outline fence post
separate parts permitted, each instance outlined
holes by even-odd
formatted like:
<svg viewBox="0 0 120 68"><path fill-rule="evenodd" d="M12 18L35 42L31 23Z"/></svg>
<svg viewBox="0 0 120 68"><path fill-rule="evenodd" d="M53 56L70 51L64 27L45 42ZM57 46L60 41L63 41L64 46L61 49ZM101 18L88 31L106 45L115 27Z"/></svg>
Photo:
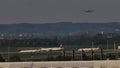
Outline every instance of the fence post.
<svg viewBox="0 0 120 68"><path fill-rule="evenodd" d="M100 56L101 58L99 59L103 60L103 49L101 47L100 51L100 55L102 56Z"/></svg>
<svg viewBox="0 0 120 68"><path fill-rule="evenodd" d="M74 61L75 57L75 52L73 48L72 53L72 58Z"/></svg>
<svg viewBox="0 0 120 68"><path fill-rule="evenodd" d="M63 59L65 59L66 53L64 49L63 52Z"/></svg>
<svg viewBox="0 0 120 68"><path fill-rule="evenodd" d="M95 51L91 50L91 60L94 60L94 52Z"/></svg>

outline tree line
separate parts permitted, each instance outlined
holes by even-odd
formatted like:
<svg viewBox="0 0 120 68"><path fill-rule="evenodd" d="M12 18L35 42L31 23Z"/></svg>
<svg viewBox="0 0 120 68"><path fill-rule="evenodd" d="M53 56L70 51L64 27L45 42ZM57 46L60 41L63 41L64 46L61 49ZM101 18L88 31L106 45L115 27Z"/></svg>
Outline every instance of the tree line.
<svg viewBox="0 0 120 68"><path fill-rule="evenodd" d="M24 39L0 39L0 47L9 47L7 46L14 47L55 47L59 45L60 44L67 45L78 46L82 46L91 47L91 44L93 41L95 46L101 45L104 49L105 48L104 44L105 45L107 44L107 40L109 45L110 45L110 47L114 44L114 40L117 44L118 46L120 43L120 37L119 35L111 37L109 37L106 35L94 35L84 34L82 35L73 35L61 37L54 36L46 38L38 38Z"/></svg>

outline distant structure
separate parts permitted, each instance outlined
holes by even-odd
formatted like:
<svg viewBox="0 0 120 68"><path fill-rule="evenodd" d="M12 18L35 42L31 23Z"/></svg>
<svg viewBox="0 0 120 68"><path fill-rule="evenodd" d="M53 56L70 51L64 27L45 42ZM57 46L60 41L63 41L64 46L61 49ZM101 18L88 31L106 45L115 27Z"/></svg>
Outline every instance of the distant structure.
<svg viewBox="0 0 120 68"><path fill-rule="evenodd" d="M0 34L0 39L4 39L4 34Z"/></svg>
<svg viewBox="0 0 120 68"><path fill-rule="evenodd" d="M101 32L102 36L104 33L102 30Z"/></svg>

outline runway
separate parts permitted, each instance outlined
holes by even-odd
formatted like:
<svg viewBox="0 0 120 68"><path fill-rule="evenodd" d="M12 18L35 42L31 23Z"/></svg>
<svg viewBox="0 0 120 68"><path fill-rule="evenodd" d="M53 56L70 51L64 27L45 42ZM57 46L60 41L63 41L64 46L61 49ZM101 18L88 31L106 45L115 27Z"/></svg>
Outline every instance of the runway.
<svg viewBox="0 0 120 68"><path fill-rule="evenodd" d="M120 60L105 60L101 61L57 61L53 62L55 61L45 62L41 61L43 62L2 62L4 63L0 62L0 68L120 68L120 64L119 66L120 62Z"/></svg>

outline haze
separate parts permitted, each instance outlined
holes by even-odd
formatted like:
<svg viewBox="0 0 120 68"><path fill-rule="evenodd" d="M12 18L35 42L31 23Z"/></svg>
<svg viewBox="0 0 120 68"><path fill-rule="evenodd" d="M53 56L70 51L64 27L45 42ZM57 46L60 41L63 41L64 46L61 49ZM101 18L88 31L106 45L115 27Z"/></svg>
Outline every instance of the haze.
<svg viewBox="0 0 120 68"><path fill-rule="evenodd" d="M19 23L27 22L28 23L48 23L61 22L65 21L63 22L120 22L120 0L0 0L0 24L4 24ZM83 11L90 10L88 9L93 10L95 11L91 13L86 13Z"/></svg>

